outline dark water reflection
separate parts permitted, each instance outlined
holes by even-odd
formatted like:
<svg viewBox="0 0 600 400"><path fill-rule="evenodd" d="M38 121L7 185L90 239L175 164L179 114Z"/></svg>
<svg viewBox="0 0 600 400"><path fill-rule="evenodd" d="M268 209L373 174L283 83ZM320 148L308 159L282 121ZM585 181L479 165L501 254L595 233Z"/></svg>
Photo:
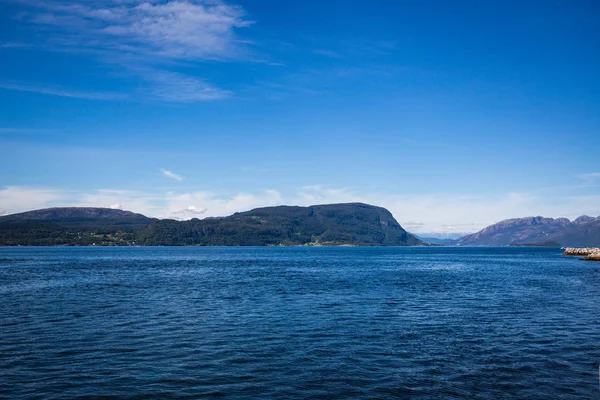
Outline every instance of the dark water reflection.
<svg viewBox="0 0 600 400"><path fill-rule="evenodd" d="M97 396L128 398L202 397L253 398L539 398L600 398L598 375L600 359L600 264L562 257L558 249L512 248L0 248L0 395L9 398L67 398Z"/></svg>

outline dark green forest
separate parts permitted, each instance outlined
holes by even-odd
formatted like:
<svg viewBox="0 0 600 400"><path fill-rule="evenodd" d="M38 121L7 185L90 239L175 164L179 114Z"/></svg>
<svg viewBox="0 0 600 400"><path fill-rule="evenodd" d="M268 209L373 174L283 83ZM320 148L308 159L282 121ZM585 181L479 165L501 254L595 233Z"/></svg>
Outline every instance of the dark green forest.
<svg viewBox="0 0 600 400"><path fill-rule="evenodd" d="M153 219L126 211L97 208L55 208L10 215L0 218L0 245L48 246L63 245L88 246L148 246L152 245L175 246L264 246L287 245L340 245L391 246L420 245L424 243L406 232L386 209L360 203L348 203L305 207L285 206L260 208L219 218L194 219L187 221Z"/></svg>

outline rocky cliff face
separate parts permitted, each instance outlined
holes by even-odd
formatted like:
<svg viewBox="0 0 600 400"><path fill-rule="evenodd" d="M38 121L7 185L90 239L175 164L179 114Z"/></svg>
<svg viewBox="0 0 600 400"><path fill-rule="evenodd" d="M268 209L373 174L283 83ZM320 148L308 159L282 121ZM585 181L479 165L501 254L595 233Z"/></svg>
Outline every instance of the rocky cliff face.
<svg viewBox="0 0 600 400"><path fill-rule="evenodd" d="M538 216L505 220L485 228L479 232L461 238L454 242L455 245L470 245L501 246L513 244L536 243L555 241L562 245L585 246L600 244L600 217L596 218L583 215L572 222L566 218L547 218Z"/></svg>

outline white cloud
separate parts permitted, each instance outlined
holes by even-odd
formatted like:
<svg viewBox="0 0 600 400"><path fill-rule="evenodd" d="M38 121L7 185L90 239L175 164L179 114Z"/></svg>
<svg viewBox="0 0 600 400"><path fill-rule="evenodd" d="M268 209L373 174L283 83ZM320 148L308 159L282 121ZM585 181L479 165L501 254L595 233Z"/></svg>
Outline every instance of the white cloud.
<svg viewBox="0 0 600 400"><path fill-rule="evenodd" d="M231 96L232 92L215 87L200 79L181 74L166 71L145 69L141 70L136 71L145 79L152 83L148 93L159 99L170 102L187 102L206 101L224 99Z"/></svg>
<svg viewBox="0 0 600 400"><path fill-rule="evenodd" d="M31 92L39 93L56 96L94 100L120 100L126 97L123 93L105 92L82 91L67 89L56 85L52 86L10 82L0 82L0 88L8 90Z"/></svg>
<svg viewBox="0 0 600 400"><path fill-rule="evenodd" d="M577 175L577 177L586 181L595 181L596 179L600 179L600 172L592 172L594 173L589 173L581 174Z"/></svg>
<svg viewBox="0 0 600 400"><path fill-rule="evenodd" d="M31 47L31 45L26 43L16 42L2 42L4 43L0 43L0 48L5 49L11 49L16 48L14 49L23 48Z"/></svg>
<svg viewBox="0 0 600 400"><path fill-rule="evenodd" d="M403 226L408 229L411 228L417 228L426 225L425 223L417 221L405 221L407 222L403 222Z"/></svg>
<svg viewBox="0 0 600 400"><path fill-rule="evenodd" d="M404 225L404 221L419 221L420 226L415 224L405 227L417 233L475 232L493 223L510 218L540 215L551 217L567 217L572 219L583 214L600 215L600 195L586 196L567 196L557 197L551 202L549 198L526 193L508 193L497 196L469 196L447 193L416 195L407 195L383 193L361 193L348 189L337 189L319 185L302 188L292 204L306 205L320 203L359 202L382 206L389 210L400 223Z"/></svg>
<svg viewBox="0 0 600 400"><path fill-rule="evenodd" d="M183 177L169 170L163 169L161 168L160 170L164 176L168 177L177 181L182 181L183 179Z"/></svg>
<svg viewBox="0 0 600 400"><path fill-rule="evenodd" d="M245 18L245 13L242 8L219 1L200 0L146 1L104 1L75 4L69 1L24 1L34 10L24 15L23 19L33 24L57 29L54 39L56 45L94 48L117 53L149 56L161 58L190 60L223 59L233 58L243 53L243 41L236 37L235 29L250 26L253 22Z"/></svg>
<svg viewBox="0 0 600 400"><path fill-rule="evenodd" d="M512 193L491 197L447 194L409 195L359 192L348 189L340 189L319 185L302 187L296 192L285 196L276 190L268 190L252 193L222 194L201 191L181 193L155 193L136 191L105 189L88 192L80 192L55 189L10 186L0 190L0 209L10 213L55 206L117 207L154 217L184 219L224 216L258 207L281 205L305 205L347 202L360 202L386 207L406 229L416 233L430 233L473 232L493 223L509 218L541 215L549 217L567 217L572 219L583 214L594 216L600 215L600 195L564 196L553 199L524 193Z"/></svg>
<svg viewBox="0 0 600 400"><path fill-rule="evenodd" d="M112 208L116 206L123 210L132 211L150 216L161 215L163 208L164 210L163 201L164 195L152 194L136 191L112 189L101 189L89 192L75 192L65 193L64 200L61 206L88 207L103 207Z"/></svg>
<svg viewBox="0 0 600 400"><path fill-rule="evenodd" d="M205 213L208 210L205 208L201 208L199 209L194 206L188 206L188 207L178 211L173 212L172 214L176 216L181 216L181 219L185 219L194 218L199 216Z"/></svg>
<svg viewBox="0 0 600 400"><path fill-rule="evenodd" d="M8 213L12 213L47 207L57 206L68 200L69 194L62 190L49 188L37 188L17 186L6 186L0 190L0 208Z"/></svg>
<svg viewBox="0 0 600 400"><path fill-rule="evenodd" d="M266 190L257 194L244 193L240 193L233 195L220 195L210 192L198 192L179 194L170 194L167 198L167 211L163 214L170 215L176 214L191 204L201 209L204 209L203 216L207 217L222 216L230 215L236 212L245 211L259 207L279 205L284 204L284 199L278 191L274 190Z"/></svg>
<svg viewBox="0 0 600 400"><path fill-rule="evenodd" d="M207 101L224 99L232 96L232 92L218 88L200 79L182 74L155 69L129 68L130 71L149 83L146 90L139 90L137 94L145 98L156 99L168 102L178 102L187 103L201 101ZM93 100L113 101L130 99L132 95L114 92L72 90L61 86L55 85L50 86L37 84L17 82L0 82L0 89L38 93L55 96Z"/></svg>
<svg viewBox="0 0 600 400"><path fill-rule="evenodd" d="M266 190L256 193L241 193L229 195L223 195L210 192L167 193L152 193L139 191L112 189L103 189L87 192L69 191L65 190L29 187L19 187L11 186L0 190L0 208L9 213L13 213L49 207L100 207L115 208L132 211L153 217L164 218L188 219L196 217L210 217L230 215L237 212L259 207L284 204L284 198L277 190Z"/></svg>
<svg viewBox="0 0 600 400"><path fill-rule="evenodd" d="M337 53L333 51L321 49L316 49L312 51L316 54L321 55L332 58L338 58L342 57Z"/></svg>
<svg viewBox="0 0 600 400"><path fill-rule="evenodd" d="M136 98L147 99L149 95L158 100L172 102L186 102L216 100L230 97L231 92L217 87L198 77L166 69L183 61L189 66L206 60L219 61L249 58L249 41L238 38L236 30L252 25L253 21L248 20L242 8L217 0L172 0L162 1L104 0L76 3L66 0L51 1L39 0L23 0L19 2L27 7L19 17L23 23L28 23L40 30L49 49L53 50L91 54L107 64L118 64L124 72L144 80L151 88L134 93ZM24 90L69 97L116 100L122 97L111 94L97 94L33 85L19 84L9 87L14 90Z"/></svg>
<svg viewBox="0 0 600 400"><path fill-rule="evenodd" d="M23 134L44 133L50 133L57 132L56 130L48 129L26 128L3 127L2 127L0 127L0 133L19 133Z"/></svg>

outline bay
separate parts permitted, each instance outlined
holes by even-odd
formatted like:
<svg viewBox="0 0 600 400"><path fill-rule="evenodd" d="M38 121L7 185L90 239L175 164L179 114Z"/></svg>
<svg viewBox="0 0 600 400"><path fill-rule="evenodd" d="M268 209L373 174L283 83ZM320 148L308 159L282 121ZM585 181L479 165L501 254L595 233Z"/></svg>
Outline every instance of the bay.
<svg viewBox="0 0 600 400"><path fill-rule="evenodd" d="M131 398L380 398L503 398L560 399L599 398L600 324L600 264L562 256L557 248L288 247L268 248L135 247L115 248L14 247L0 249L0 396L13 399L98 397Z"/></svg>

